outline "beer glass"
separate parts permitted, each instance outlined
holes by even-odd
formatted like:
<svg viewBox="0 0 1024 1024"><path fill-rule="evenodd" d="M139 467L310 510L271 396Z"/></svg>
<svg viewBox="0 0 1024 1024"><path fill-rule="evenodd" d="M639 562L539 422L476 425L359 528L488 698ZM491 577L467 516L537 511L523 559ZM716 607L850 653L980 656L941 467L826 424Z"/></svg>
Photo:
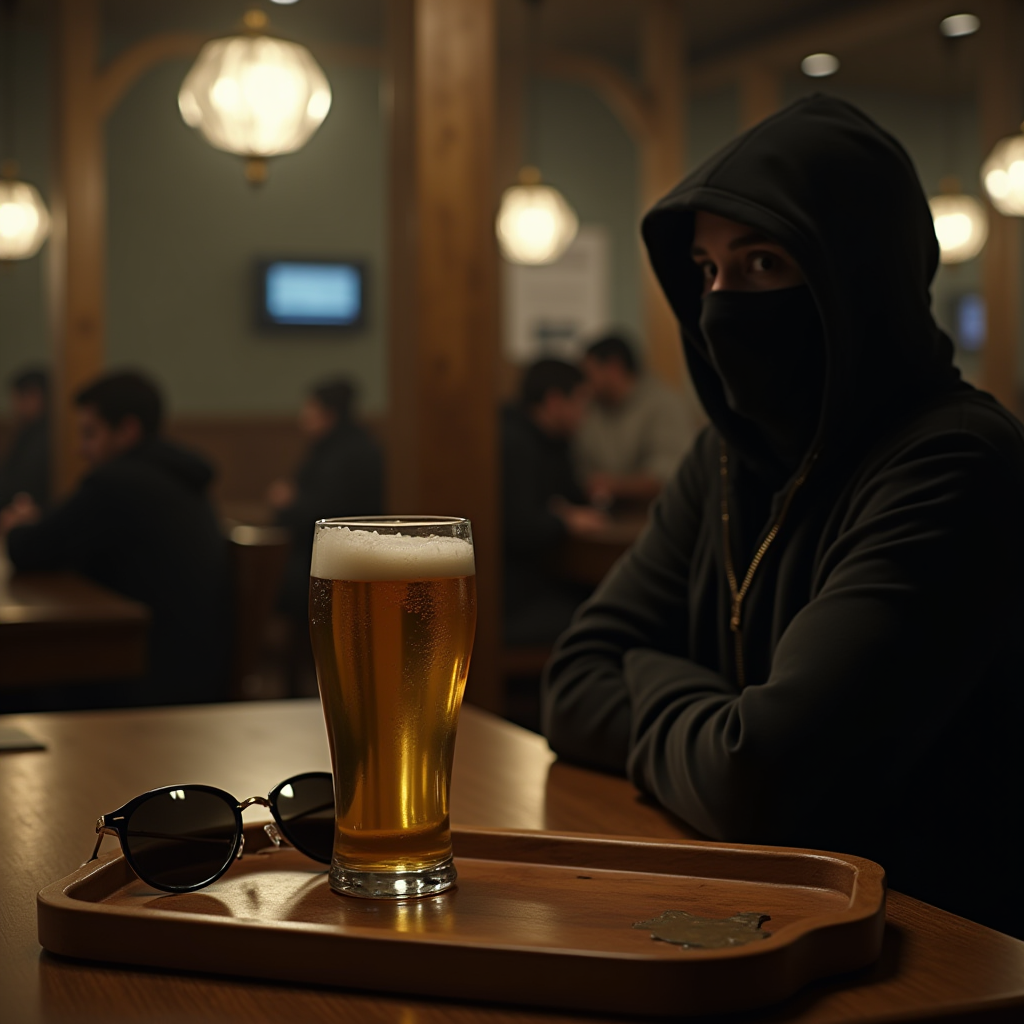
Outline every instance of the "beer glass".
<svg viewBox="0 0 1024 1024"><path fill-rule="evenodd" d="M375 898L401 898L439 893L454 883L448 804L457 723L473 645L476 620L475 562L469 520L443 517L376 517L360 519L329 519L316 522L310 580L310 631L333 765L336 825L329 885L336 892Z"/></svg>

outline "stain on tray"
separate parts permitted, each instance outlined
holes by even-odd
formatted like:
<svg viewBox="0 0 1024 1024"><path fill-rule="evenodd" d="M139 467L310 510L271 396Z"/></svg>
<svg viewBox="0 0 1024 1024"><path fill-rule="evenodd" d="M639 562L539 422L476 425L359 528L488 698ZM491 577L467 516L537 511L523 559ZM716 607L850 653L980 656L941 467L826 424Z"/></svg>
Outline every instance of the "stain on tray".
<svg viewBox="0 0 1024 1024"><path fill-rule="evenodd" d="M770 934L761 930L761 924L771 919L768 914L753 912L740 912L726 918L708 918L694 915L682 910L666 910L655 918L634 923L632 928L650 930L652 939L679 945L685 948L716 949L735 947L768 938Z"/></svg>

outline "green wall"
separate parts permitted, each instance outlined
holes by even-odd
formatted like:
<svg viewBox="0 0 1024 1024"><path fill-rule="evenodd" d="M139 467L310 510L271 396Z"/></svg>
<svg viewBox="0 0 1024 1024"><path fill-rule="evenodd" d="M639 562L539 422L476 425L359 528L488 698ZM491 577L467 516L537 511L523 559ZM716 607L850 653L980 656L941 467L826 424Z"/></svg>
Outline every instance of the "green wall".
<svg viewBox="0 0 1024 1024"><path fill-rule="evenodd" d="M110 198L108 360L111 365L131 364L146 369L164 383L176 412L283 412L295 409L310 381L330 373L348 373L361 385L365 410L381 410L385 401L384 180L385 158L378 106L378 74L373 70L326 67L333 94L332 110L318 132L301 152L270 161L270 180L256 188L245 182L241 159L215 150L181 120L176 104L177 90L189 64L165 64L146 76L116 110L108 125L109 194ZM261 331L256 324L255 260L280 256L352 257L367 260L369 288L367 324L350 332Z"/></svg>
<svg viewBox="0 0 1024 1024"><path fill-rule="evenodd" d="M386 219L386 138L381 115L378 71L325 62L334 95L332 110L321 129L302 152L271 161L269 182L256 189L245 183L240 159L214 150L179 118L175 97L189 62L164 63L144 76L115 109L107 125L109 193L108 365L141 367L163 381L174 413L286 413L295 409L306 385L325 374L347 373L361 385L365 411L384 412L387 392ZM640 335L641 315L637 154L622 126L594 93L580 86L545 80L537 91L530 157L576 208L582 221L606 224L612 240L612 320ZM310 336L299 332L266 334L255 325L255 261L262 256L357 256L369 264L369 306L366 326L347 334ZM980 153L973 104L845 89L838 78L825 88L857 103L904 142L931 193L944 173L958 173L968 191L976 192ZM0 269L0 381L21 365L46 358L45 248L36 259ZM22 32L19 65L19 148L24 174L49 195L50 113L48 46L41 29ZM689 161L697 164L735 134L738 110L734 91L695 98L689 120ZM954 295L978 287L980 260L955 268L942 268L935 286L936 311L943 319ZM373 43L374 26L368 22L347 27L324 21L320 35L330 41ZM790 98L822 86L802 79L788 84ZM317 37L315 20L299 25L298 38ZM127 39L106 38L105 50L115 53ZM0 413L6 408L7 395L0 392Z"/></svg>

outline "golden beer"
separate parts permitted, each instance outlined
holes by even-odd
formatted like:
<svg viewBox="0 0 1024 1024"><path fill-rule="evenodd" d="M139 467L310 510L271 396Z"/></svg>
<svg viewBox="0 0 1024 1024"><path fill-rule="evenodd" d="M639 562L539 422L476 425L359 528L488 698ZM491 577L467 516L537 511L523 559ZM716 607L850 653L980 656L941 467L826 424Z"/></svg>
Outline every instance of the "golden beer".
<svg viewBox="0 0 1024 1024"><path fill-rule="evenodd" d="M311 638L331 748L335 785L336 829L331 884L336 890L365 896L398 897L441 891L453 882L448 801L457 724L473 643L476 615L475 571L468 522L460 520L396 527L394 519L353 523L339 520L318 522L311 570L310 593ZM451 536L454 522L466 536Z"/></svg>

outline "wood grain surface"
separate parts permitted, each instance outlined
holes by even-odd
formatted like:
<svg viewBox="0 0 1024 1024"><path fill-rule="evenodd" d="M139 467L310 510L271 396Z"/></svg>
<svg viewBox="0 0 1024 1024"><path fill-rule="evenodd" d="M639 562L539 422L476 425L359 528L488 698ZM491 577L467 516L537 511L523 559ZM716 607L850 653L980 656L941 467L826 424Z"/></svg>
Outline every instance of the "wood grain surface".
<svg viewBox="0 0 1024 1024"><path fill-rule="evenodd" d="M273 848L259 823L246 826L246 855L211 886L195 893L168 895L137 879L117 850L45 888L38 897L39 939L49 952L101 961L386 992L467 998L518 1005L654 1015L748 1009L777 1003L813 980L861 968L878 958L884 927L885 872L873 862L836 854L723 844L461 828L452 833L459 882L450 891L426 898L393 902L341 897L331 892L325 867L292 850ZM741 912L761 921L751 942L727 949L687 949L655 938L648 924L668 910L722 922Z"/></svg>
<svg viewBox="0 0 1024 1024"><path fill-rule="evenodd" d="M102 966L43 954L36 939L36 891L78 867L93 848L95 818L145 789L177 782L201 782L223 788L239 797L264 794L289 774L329 767L324 726L316 701L286 701L164 709L7 716L2 724L18 726L48 744L45 751L0 754L0 814L6 827L0 850L0 986L5 1024L52 1022L350 1022L532 1024L606 1019L460 1002L350 992L267 982ZM877 963L854 974L812 985L775 1008L728 1017L728 1021L875 1022L902 1020L1019 1021L1024 1018L1024 944L890 891L882 955ZM452 801L456 825L700 838L679 822L642 799L626 781L555 763L543 739L467 706L460 726Z"/></svg>

